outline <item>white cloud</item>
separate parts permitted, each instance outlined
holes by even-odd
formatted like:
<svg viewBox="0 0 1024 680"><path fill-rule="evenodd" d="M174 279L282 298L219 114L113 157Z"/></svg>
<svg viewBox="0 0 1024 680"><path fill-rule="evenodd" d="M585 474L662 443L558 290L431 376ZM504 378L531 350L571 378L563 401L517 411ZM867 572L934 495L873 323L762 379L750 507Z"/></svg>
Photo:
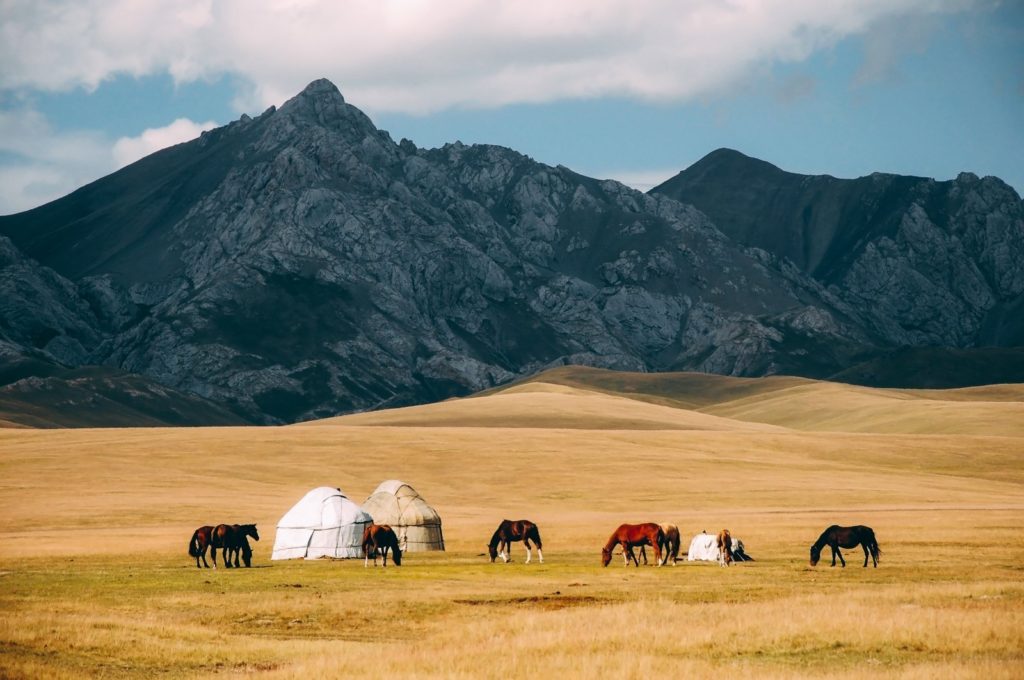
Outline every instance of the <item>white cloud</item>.
<svg viewBox="0 0 1024 680"><path fill-rule="evenodd" d="M4 3L0 37L0 89L93 87L116 74L170 73L180 82L229 73L250 81L252 89L238 105L248 111L279 103L313 79L324 75L339 85L350 100L372 111L428 111L455 106L483 107L571 98L622 96L658 100L676 100L710 95L733 86L770 63L795 61L884 20L965 9L973 0L688 0L563 0L558 2L513 0L384 0L352 2L285 0L266 2L191 0L12 0Z"/></svg>
<svg viewBox="0 0 1024 680"><path fill-rule="evenodd" d="M214 122L196 123L187 119L179 119L165 127L149 129L136 137L125 137L115 141L99 133L78 131L64 132L53 129L45 117L32 109L0 110L0 152L9 158L0 164L0 215L29 209L60 197L94 180L159 149L197 137L202 131L216 126Z"/></svg>
<svg viewBox="0 0 1024 680"><path fill-rule="evenodd" d="M185 118L180 118L165 127L147 129L137 137L122 137L115 142L112 149L113 158L117 167L122 167L131 163L159 150L196 138L204 131L212 129L218 125L214 122L197 123Z"/></svg>

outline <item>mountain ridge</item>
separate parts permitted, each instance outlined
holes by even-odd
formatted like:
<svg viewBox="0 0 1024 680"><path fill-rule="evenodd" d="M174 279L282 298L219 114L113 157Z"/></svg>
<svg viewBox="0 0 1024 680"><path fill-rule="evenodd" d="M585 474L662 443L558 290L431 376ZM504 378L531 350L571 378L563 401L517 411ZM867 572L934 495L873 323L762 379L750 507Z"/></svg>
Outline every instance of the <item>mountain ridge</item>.
<svg viewBox="0 0 1024 680"><path fill-rule="evenodd" d="M1017 341L1014 310L1023 304L1024 268L1011 262L1021 232L1020 203L985 192L961 233L992 222L1009 235L994 270L996 291L975 260L996 248L964 248L957 232L932 224L924 207L912 202L899 224L928 234L930 252L917 252L901 241L868 243L888 255L868 261L861 257L840 283L791 259L783 247L745 242L715 222L714 213L674 199L663 185L645 195L614 181L593 179L498 146L453 144L426 150L379 130L328 81L319 80L282 105L166 149L36 210L0 219L0 289L0 336L13 358L38 355L67 367L101 365L144 377L221 405L249 421L281 423L470 394L555 365L580 364L624 370L697 370L735 375L791 373L825 378L903 346L975 347L982 329L1003 346ZM971 304L982 310L952 323L944 316L921 319L919 308L901 309L871 282L881 275L955 315ZM931 268L921 284L920 262Z"/></svg>

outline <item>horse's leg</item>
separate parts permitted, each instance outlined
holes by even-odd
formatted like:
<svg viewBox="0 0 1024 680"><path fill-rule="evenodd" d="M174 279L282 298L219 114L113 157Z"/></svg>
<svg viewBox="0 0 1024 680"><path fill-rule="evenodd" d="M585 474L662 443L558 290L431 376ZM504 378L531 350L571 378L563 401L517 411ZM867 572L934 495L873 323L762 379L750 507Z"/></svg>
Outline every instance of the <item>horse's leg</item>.
<svg viewBox="0 0 1024 680"><path fill-rule="evenodd" d="M511 539L503 539L502 546L502 550L501 555L504 563L507 563L511 561L510 546L511 548Z"/></svg>
<svg viewBox="0 0 1024 680"><path fill-rule="evenodd" d="M868 563L869 555L869 550L866 542L862 542L861 546L864 552L864 562L863 567L866 568Z"/></svg>
<svg viewBox="0 0 1024 680"><path fill-rule="evenodd" d="M209 568L209 564L206 559L206 554L209 546L204 545L201 550L200 553L205 568ZM197 567L199 566L197 557Z"/></svg>
<svg viewBox="0 0 1024 680"><path fill-rule="evenodd" d="M216 559L217 550L216 546L211 545L210 548L211 557L213 562L213 568L217 570L217 557Z"/></svg>
<svg viewBox="0 0 1024 680"><path fill-rule="evenodd" d="M832 553L832 561L831 566L834 567L836 563L837 546L833 545L829 545L830 549Z"/></svg>
<svg viewBox="0 0 1024 680"><path fill-rule="evenodd" d="M838 556L840 560L841 564L841 565L844 569L846 565L845 560L838 546L835 549L835 551Z"/></svg>
<svg viewBox="0 0 1024 680"><path fill-rule="evenodd" d="M387 565L387 559L389 547L386 543L382 550L382 565L385 569Z"/></svg>
<svg viewBox="0 0 1024 680"><path fill-rule="evenodd" d="M524 538L524 546L526 550L527 555L525 563L528 564L531 562L532 555L531 552L531 544L528 538Z"/></svg>

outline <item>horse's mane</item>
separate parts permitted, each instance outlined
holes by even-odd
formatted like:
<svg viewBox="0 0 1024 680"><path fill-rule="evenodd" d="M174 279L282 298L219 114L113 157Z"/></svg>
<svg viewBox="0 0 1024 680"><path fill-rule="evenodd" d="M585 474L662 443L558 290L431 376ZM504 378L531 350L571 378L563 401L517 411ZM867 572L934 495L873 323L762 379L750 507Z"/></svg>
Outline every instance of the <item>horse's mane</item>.
<svg viewBox="0 0 1024 680"><path fill-rule="evenodd" d="M505 527L505 522L501 523L492 536L489 543L489 547L496 547L501 540L502 531Z"/></svg>
<svg viewBox="0 0 1024 680"><path fill-rule="evenodd" d="M827 544L828 540L828 534L839 527L836 525L832 525L825 529L818 538L817 541L813 544L812 549L816 549L819 551Z"/></svg>

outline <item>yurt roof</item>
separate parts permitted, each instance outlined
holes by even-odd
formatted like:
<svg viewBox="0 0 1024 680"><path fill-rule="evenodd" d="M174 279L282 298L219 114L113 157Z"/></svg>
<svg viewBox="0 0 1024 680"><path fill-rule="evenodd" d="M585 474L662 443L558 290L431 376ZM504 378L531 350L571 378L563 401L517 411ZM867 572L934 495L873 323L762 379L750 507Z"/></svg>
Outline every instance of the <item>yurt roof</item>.
<svg viewBox="0 0 1024 680"><path fill-rule="evenodd" d="M414 496L419 497L419 495L411 485L400 480L392 480L382 481L371 495L379 493L389 493L398 496Z"/></svg>
<svg viewBox="0 0 1024 680"><path fill-rule="evenodd" d="M374 517L375 521L403 525L437 524L441 521L438 513L409 485L398 480L389 480L380 484L376 490L363 505L363 509Z"/></svg>
<svg viewBox="0 0 1024 680"><path fill-rule="evenodd" d="M331 487L319 487L310 491L291 508L278 522L278 528L319 528L338 527L367 520L366 513L355 503L349 499L340 489Z"/></svg>

